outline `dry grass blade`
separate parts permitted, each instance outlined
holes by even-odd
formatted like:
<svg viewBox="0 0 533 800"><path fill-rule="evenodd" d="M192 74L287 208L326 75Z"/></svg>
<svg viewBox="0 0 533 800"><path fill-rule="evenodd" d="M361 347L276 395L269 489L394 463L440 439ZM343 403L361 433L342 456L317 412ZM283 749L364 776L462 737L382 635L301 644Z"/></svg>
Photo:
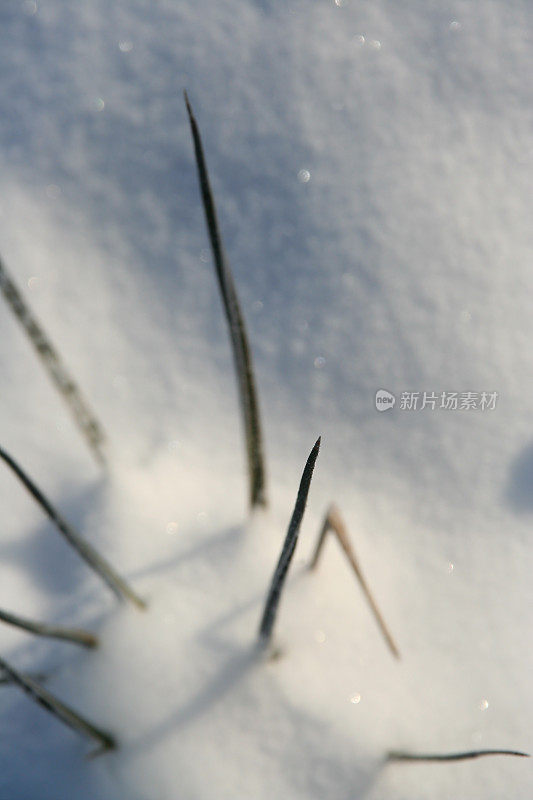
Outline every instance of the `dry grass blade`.
<svg viewBox="0 0 533 800"><path fill-rule="evenodd" d="M331 505L325 517L323 525L320 532L314 554L310 564L310 569L314 569L317 565L328 531L334 532L357 578L369 605L390 650L394 657L399 659L400 655L397 647L386 625L383 617L370 590L351 545L346 527L336 507Z"/></svg>
<svg viewBox="0 0 533 800"><path fill-rule="evenodd" d="M91 754L94 755L115 748L114 738L108 733L97 728L63 703L31 678L20 673L8 664L4 659L0 658L0 667L9 677L12 683L17 685L38 704L44 708L65 724L83 736L98 743L97 750Z"/></svg>
<svg viewBox="0 0 533 800"><path fill-rule="evenodd" d="M528 753L519 751L509 750L487 749L488 750L469 751L445 754L415 754L399 751L393 751L388 754L387 760L393 762L411 762L415 761L438 762L443 762L469 760L487 756L498 756L496 755L523 757L530 757Z"/></svg>
<svg viewBox="0 0 533 800"><path fill-rule="evenodd" d="M201 193L208 231L221 295L229 329L239 389L239 394L245 432L249 480L249 500L252 508L267 505L266 484L260 415L248 337L232 274L223 248L214 200L211 188L199 129L187 96L185 91L185 99L193 140Z"/></svg>
<svg viewBox="0 0 533 800"><path fill-rule="evenodd" d="M102 428L81 393L79 388L66 369L57 351L54 347L38 322L7 271L0 257L0 287L8 304L24 329L50 377L52 381L68 406L76 423L83 435L93 455L101 466L106 462L103 449L106 438Z"/></svg>
<svg viewBox="0 0 533 800"><path fill-rule="evenodd" d="M52 521L58 530L81 557L101 578L119 599L127 599L139 608L145 608L145 603L131 588L127 583L95 549L80 537L77 533L55 509L35 484L7 452L0 447L0 457L10 468Z"/></svg>
<svg viewBox="0 0 533 800"><path fill-rule="evenodd" d="M78 644L88 648L95 648L98 644L98 639L92 634L83 630L77 629L64 628L30 620L0 609L0 620L6 623L34 634L40 636L63 640Z"/></svg>
<svg viewBox="0 0 533 800"><path fill-rule="evenodd" d="M302 476L295 505L281 553L272 579L259 630L260 639L264 645L270 641L280 598L287 572L295 550L300 526L304 513L313 472L320 446L320 436L312 450L307 460Z"/></svg>

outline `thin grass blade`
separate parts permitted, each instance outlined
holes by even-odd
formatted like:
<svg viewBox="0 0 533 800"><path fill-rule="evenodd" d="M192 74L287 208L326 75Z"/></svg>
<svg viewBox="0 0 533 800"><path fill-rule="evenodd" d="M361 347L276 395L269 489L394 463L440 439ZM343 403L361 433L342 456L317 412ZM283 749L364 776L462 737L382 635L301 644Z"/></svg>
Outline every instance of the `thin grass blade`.
<svg viewBox="0 0 533 800"><path fill-rule="evenodd" d="M239 390L239 395L245 434L249 481L249 500L251 508L267 505L266 484L262 434L258 401L249 342L244 319L237 294L232 273L224 251L214 200L211 188L199 129L186 92L184 92L185 100L192 134L201 193L207 226L218 282L229 330Z"/></svg>
<svg viewBox="0 0 533 800"><path fill-rule="evenodd" d="M306 504L313 472L321 441L319 436L307 460L302 476L295 505L281 553L272 579L259 630L260 641L265 645L270 641L281 594L289 567L296 547L299 531Z"/></svg>
<svg viewBox="0 0 533 800"><path fill-rule="evenodd" d="M485 750L469 751L445 754L416 754L399 751L393 751L388 754L387 760L393 762L411 762L415 761L444 762L467 760L476 759L481 757L502 755L503 756L530 757L530 754L520 751L491 749Z"/></svg>
<svg viewBox="0 0 533 800"><path fill-rule="evenodd" d="M0 288L9 306L23 328L54 385L67 405L91 452L100 465L105 465L104 449L106 438L103 429L81 393L80 389L68 372L60 356L31 310L9 274L4 263L0 257Z"/></svg>
<svg viewBox="0 0 533 800"><path fill-rule="evenodd" d="M51 625L36 621L31 620L0 609L0 621L13 626L27 631L36 635L51 638L68 641L89 648L95 648L98 644L98 639L92 634L84 630L67 628Z"/></svg>
<svg viewBox="0 0 533 800"><path fill-rule="evenodd" d="M11 682L19 686L28 696L67 726L86 738L98 744L97 751L92 755L112 749L116 746L113 736L95 726L62 702L34 680L16 670L0 657L0 668L10 678Z"/></svg>
<svg viewBox="0 0 533 800"><path fill-rule="evenodd" d="M0 448L0 457L14 473L54 524L57 529L80 556L100 577L119 599L127 599L139 608L145 608L145 603L133 590L128 584L114 569L91 545L81 538L69 523L65 520L13 458L2 448Z"/></svg>

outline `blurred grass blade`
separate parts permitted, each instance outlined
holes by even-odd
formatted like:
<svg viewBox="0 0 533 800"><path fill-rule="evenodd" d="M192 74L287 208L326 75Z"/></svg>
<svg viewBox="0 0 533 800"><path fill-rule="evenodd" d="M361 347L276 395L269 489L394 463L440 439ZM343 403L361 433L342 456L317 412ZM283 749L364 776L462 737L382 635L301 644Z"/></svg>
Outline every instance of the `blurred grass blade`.
<svg viewBox="0 0 533 800"><path fill-rule="evenodd" d="M356 576L367 601L385 640L391 652L395 658L400 659L400 654L367 583L351 544L345 524L337 508L331 504L325 517L318 539L314 554L310 563L310 569L316 568L321 554L327 533L331 531L335 534Z"/></svg>
<svg viewBox="0 0 533 800"><path fill-rule="evenodd" d="M506 756L529 757L529 754L521 751L508 750L486 749L488 750L469 751L445 754L414 754L401 751L393 751L388 754L387 760L394 762L409 762L418 761L441 762L457 761L475 759L481 757L502 755Z"/></svg>
<svg viewBox="0 0 533 800"><path fill-rule="evenodd" d="M281 594L289 566L295 550L300 526L304 513L314 467L319 451L321 440L319 436L307 460L302 476L295 505L281 553L272 579L261 622L259 632L260 640L266 645L270 641Z"/></svg>
<svg viewBox="0 0 533 800"><path fill-rule="evenodd" d="M79 388L66 369L57 351L38 322L7 271L4 263L0 257L0 287L8 304L24 329L53 383L67 405L78 427L82 433L94 457L100 465L105 464L104 446L106 438L102 428L81 393Z"/></svg>
<svg viewBox="0 0 533 800"><path fill-rule="evenodd" d="M0 686L9 686L13 684L13 681L10 675L3 671L0 671ZM38 682L44 682L47 678L46 674L40 673L36 673L31 675L24 675L24 677L29 677Z"/></svg>
<svg viewBox="0 0 533 800"><path fill-rule="evenodd" d="M249 478L249 501L252 508L267 505L265 472L262 436L258 402L249 343L247 333L232 274L223 248L212 190L210 185L204 153L198 126L186 93L184 92L185 100L192 134L201 193L211 247L213 255L219 287L228 324L239 389L239 395L244 424Z"/></svg>
<svg viewBox="0 0 533 800"><path fill-rule="evenodd" d="M25 630L36 635L68 641L90 648L95 648L98 644L98 639L92 634L83 630L64 628L30 620L0 609L0 620L15 627Z"/></svg>
<svg viewBox="0 0 533 800"><path fill-rule="evenodd" d="M127 599L140 608L145 608L145 603L131 588L128 584L92 546L81 538L78 534L55 509L30 478L6 451L0 448L0 457L10 468L52 521L58 530L81 557L100 577L115 594L120 599Z"/></svg>
<svg viewBox="0 0 533 800"><path fill-rule="evenodd" d="M18 672L0 657L0 668L8 675L12 682L17 685L32 699L73 730L92 741L96 741L98 745L97 751L92 755L115 748L115 742L112 736L91 724L28 676Z"/></svg>

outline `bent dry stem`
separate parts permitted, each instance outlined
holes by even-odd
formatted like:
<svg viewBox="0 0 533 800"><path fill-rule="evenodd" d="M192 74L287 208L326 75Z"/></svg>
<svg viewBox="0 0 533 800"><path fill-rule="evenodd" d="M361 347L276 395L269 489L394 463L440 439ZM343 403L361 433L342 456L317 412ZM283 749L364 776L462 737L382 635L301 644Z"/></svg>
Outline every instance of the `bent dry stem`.
<svg viewBox="0 0 533 800"><path fill-rule="evenodd" d="M81 393L79 388L68 372L58 352L36 319L8 272L0 257L0 287L9 306L23 328L55 387L69 408L74 420L85 439L94 457L101 466L105 464L104 448L106 439L103 429Z"/></svg>
<svg viewBox="0 0 533 800"><path fill-rule="evenodd" d="M147 605L133 590L128 584L92 546L80 537L77 533L56 510L35 484L10 455L4 449L0 447L0 458L5 462L52 521L57 529L80 556L100 577L119 599L127 599L139 608L144 609Z"/></svg>
<svg viewBox="0 0 533 800"><path fill-rule="evenodd" d="M98 639L92 634L84 630L65 628L27 619L1 609L0 610L0 620L10 625L27 631L36 635L55 639L68 641L89 648L95 648L98 644Z"/></svg>
<svg viewBox="0 0 533 800"><path fill-rule="evenodd" d="M318 539L314 554L308 568L315 569L318 563L328 531L334 533L356 576L367 601L385 640L393 656L397 659L401 658L399 652L367 583L351 544L345 524L336 506L331 505L326 514Z"/></svg>
<svg viewBox="0 0 533 800"><path fill-rule="evenodd" d="M30 677L21 673L16 670L0 657L0 670L4 671L11 681L24 691L31 699L77 733L97 743L98 748L89 755L96 755L111 749L115 748L116 744L113 736L95 726L61 701Z"/></svg>
<svg viewBox="0 0 533 800"><path fill-rule="evenodd" d="M239 390L239 395L245 434L249 481L249 500L251 508L267 505L266 486L262 436L259 408L250 347L243 314L240 305L232 273L223 248L215 204L211 188L199 129L186 92L184 92L185 101L192 135L201 194L209 237L221 296L229 330Z"/></svg>
<svg viewBox="0 0 533 800"><path fill-rule="evenodd" d="M281 553L272 579L259 630L260 643L266 646L270 641L281 594L289 567L296 547L299 531L306 504L313 472L320 446L321 440L319 436L307 460L302 476L295 505Z"/></svg>

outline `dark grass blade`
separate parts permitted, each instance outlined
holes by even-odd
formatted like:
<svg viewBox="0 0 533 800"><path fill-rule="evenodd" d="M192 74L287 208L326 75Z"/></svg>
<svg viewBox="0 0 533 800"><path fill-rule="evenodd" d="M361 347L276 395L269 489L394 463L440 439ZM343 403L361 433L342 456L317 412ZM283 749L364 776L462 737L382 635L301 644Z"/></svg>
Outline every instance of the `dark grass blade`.
<svg viewBox="0 0 533 800"><path fill-rule="evenodd" d="M310 569L314 569L317 565L320 557L327 533L331 531L335 534L356 576L367 601L385 640L391 652L395 658L400 659L400 653L391 635L363 574L359 563L351 544L345 524L337 508L332 504L326 515L318 539L314 554L310 563Z"/></svg>
<svg viewBox="0 0 533 800"><path fill-rule="evenodd" d="M509 750L487 749L488 750L469 751L445 754L415 754L398 751L393 751L388 754L387 760L393 762L411 762L415 761L440 762L458 761L476 759L481 757L502 755L505 756L530 757L528 753L519 751Z"/></svg>
<svg viewBox="0 0 533 800"><path fill-rule="evenodd" d="M106 439L103 429L81 393L79 388L66 369L57 351L38 322L7 271L4 263L0 257L0 287L9 306L25 331L30 341L42 362L51 380L67 405L77 425L84 437L93 455L101 466L105 463L104 447Z"/></svg>
<svg viewBox="0 0 533 800"><path fill-rule="evenodd" d="M258 401L249 342L244 319L238 298L232 274L223 248L214 200L211 188L199 129L186 92L184 94L193 140L201 193L210 242L219 286L229 330L239 390L239 395L244 424L249 478L249 499L251 507L267 505L265 472L262 436Z"/></svg>
<svg viewBox="0 0 533 800"><path fill-rule="evenodd" d="M10 678L11 682L17 685L32 699L66 725L81 735L97 743L98 747L92 755L112 749L116 746L114 738L108 733L96 727L86 720L31 678L20 673L8 664L4 659L0 657L0 668Z"/></svg>
<svg viewBox="0 0 533 800"><path fill-rule="evenodd" d="M100 577L119 599L127 599L140 608L145 608L145 603L131 588L127 583L91 545L81 538L78 534L55 509L30 478L6 451L0 448L0 457L12 470L54 524L58 530L81 557Z"/></svg>
<svg viewBox="0 0 533 800"><path fill-rule="evenodd" d="M98 644L98 639L92 634L83 630L66 628L47 624L27 619L0 609L0 620L15 627L25 630L36 635L63 640L78 644L88 648L95 648Z"/></svg>
<svg viewBox="0 0 533 800"><path fill-rule="evenodd" d="M307 460L302 476L295 505L281 553L272 579L259 630L260 641L266 645L270 641L281 594L289 566L296 547L300 526L304 513L313 472L320 446L321 440L319 436Z"/></svg>

